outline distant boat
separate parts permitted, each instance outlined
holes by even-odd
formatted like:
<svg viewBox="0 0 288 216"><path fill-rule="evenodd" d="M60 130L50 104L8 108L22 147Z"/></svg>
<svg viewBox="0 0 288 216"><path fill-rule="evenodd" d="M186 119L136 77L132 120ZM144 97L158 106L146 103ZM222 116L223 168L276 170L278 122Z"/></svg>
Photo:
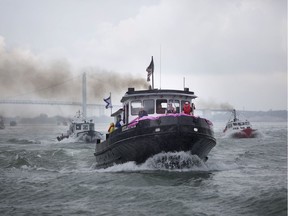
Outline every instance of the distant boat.
<svg viewBox="0 0 288 216"><path fill-rule="evenodd" d="M10 121L10 126L16 126L17 124L17 122L15 121Z"/></svg>
<svg viewBox="0 0 288 216"><path fill-rule="evenodd" d="M88 121L87 119L82 117L80 111L79 111L75 117L71 122L68 129L66 134L63 134L57 137L57 140L60 141L66 138L70 138L73 140L78 141L82 141L88 143L95 143L97 139L103 139L102 135L103 134L95 130L95 125L93 121L91 120Z"/></svg>
<svg viewBox="0 0 288 216"><path fill-rule="evenodd" d="M253 138L257 136L257 130L252 128L252 126L250 122L246 119L244 120L240 119L239 114L238 116L235 109L232 110L232 115L228 121L224 130L223 131L225 134L229 135L234 138Z"/></svg>
<svg viewBox="0 0 288 216"><path fill-rule="evenodd" d="M95 125L92 119L89 120L86 116L86 75L84 72L82 82L82 98L83 96L82 107L83 109L81 114L79 110L76 114L76 115L70 124L66 134L63 134L57 137L57 140L60 141L66 138L70 138L78 142L79 141L83 141L89 143L96 143L97 140L102 139L103 139L102 133L98 131L95 131Z"/></svg>
<svg viewBox="0 0 288 216"><path fill-rule="evenodd" d="M5 129L4 120L4 119L1 115L0 117L0 129Z"/></svg>

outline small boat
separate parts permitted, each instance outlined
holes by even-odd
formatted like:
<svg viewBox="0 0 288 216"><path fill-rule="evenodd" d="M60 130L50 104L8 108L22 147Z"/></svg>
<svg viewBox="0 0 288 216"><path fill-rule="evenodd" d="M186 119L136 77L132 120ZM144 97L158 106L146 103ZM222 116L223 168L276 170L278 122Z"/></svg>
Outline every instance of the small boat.
<svg viewBox="0 0 288 216"><path fill-rule="evenodd" d="M250 122L246 119L245 120L241 120L237 114L235 109L232 110L232 115L228 121L224 130L222 131L226 134L234 138L253 138L257 136L257 130L252 128L252 126Z"/></svg>
<svg viewBox="0 0 288 216"><path fill-rule="evenodd" d="M10 126L17 126L17 122L12 120L11 122L10 120Z"/></svg>
<svg viewBox="0 0 288 216"><path fill-rule="evenodd" d="M188 87L183 90L168 90L160 89L136 90L133 88L128 88L128 90L121 100L123 107L110 116L115 116L115 123L116 127L119 120L123 121L122 125L106 135L106 140L97 140L95 151L96 163L96 168L106 168L118 164L122 164L133 160L137 164L143 163L149 158L160 153L177 152L188 152L199 157L204 163L208 158L208 154L212 148L216 145L216 140L214 137L213 126L211 122L204 118L194 116L192 110L185 114L182 110L188 103L192 105L192 101L197 97ZM172 113L167 109L173 105Z"/></svg>
<svg viewBox="0 0 288 216"><path fill-rule="evenodd" d="M103 139L102 133L95 131L95 125L92 119L88 121L84 118L82 117L80 111L78 111L77 114L70 124L66 134L63 134L57 137L57 140L60 141L66 138L71 138L72 140L79 141L83 141L87 143L95 143L97 139Z"/></svg>
<svg viewBox="0 0 288 216"><path fill-rule="evenodd" d="M4 119L1 115L0 117L0 129L5 129L4 120Z"/></svg>

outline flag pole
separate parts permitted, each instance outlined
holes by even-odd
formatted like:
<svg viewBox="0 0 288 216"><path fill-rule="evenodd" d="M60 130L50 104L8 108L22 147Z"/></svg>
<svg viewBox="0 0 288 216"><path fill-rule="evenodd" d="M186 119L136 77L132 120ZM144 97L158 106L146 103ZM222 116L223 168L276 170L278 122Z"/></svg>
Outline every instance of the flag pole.
<svg viewBox="0 0 288 216"><path fill-rule="evenodd" d="M113 107L112 102L111 91L110 94L111 107L110 105L111 112L111 116L112 114L112 109Z"/></svg>
<svg viewBox="0 0 288 216"><path fill-rule="evenodd" d="M154 66L153 55L152 58L153 63L152 76L152 89L154 89Z"/></svg>
<svg viewBox="0 0 288 216"><path fill-rule="evenodd" d="M160 90L161 88L161 43L160 45Z"/></svg>

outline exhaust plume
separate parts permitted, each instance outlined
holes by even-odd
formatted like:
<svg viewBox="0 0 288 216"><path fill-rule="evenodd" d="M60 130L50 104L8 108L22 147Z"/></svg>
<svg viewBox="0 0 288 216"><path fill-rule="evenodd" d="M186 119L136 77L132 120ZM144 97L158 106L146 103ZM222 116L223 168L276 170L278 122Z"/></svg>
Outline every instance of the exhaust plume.
<svg viewBox="0 0 288 216"><path fill-rule="evenodd" d="M197 108L202 109L211 109L226 110L230 110L234 109L232 105L228 103L218 103L214 101L210 100L212 101L205 101L200 99L198 100L197 100L196 104Z"/></svg>
<svg viewBox="0 0 288 216"><path fill-rule="evenodd" d="M6 51L4 40L0 35L0 98L11 99L42 99L53 100L76 101L81 101L82 93L82 74L77 76L75 72L72 72L71 68L68 62L64 60L59 60L48 63L44 62L28 50L15 49L10 51ZM87 75L87 99L89 100L101 99L109 94L109 92L122 94L131 86L138 88L148 88L148 84L144 78L143 79L134 77L128 74L122 74L97 68L90 68L85 71Z"/></svg>

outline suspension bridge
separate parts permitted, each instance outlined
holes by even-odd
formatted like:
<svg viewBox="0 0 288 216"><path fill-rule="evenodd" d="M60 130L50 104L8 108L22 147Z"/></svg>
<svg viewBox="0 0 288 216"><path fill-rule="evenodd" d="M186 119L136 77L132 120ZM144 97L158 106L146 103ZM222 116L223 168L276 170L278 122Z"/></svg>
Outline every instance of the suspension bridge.
<svg viewBox="0 0 288 216"><path fill-rule="evenodd" d="M14 105L12 104L19 105L41 105L60 106L69 106L82 107L82 102L69 101L53 100L31 100L25 99L21 100L9 99L0 99L0 104L7 104ZM103 103L101 104L96 104L87 103L86 106L87 108L95 110L98 115L99 113L99 116L104 115L106 110L105 105L107 105ZM202 109L197 109L195 110L199 111L204 114L210 114L214 112L225 112L230 111L229 109L209 108L200 108ZM116 112L116 110L122 107L122 105L112 105Z"/></svg>
<svg viewBox="0 0 288 216"><path fill-rule="evenodd" d="M0 97L0 104L15 105L40 105L61 106L73 106L82 107L83 116L87 117L86 116L86 108L93 109L93 113L100 116L105 115L105 109L106 111L105 105L107 105L103 102L102 104L92 104L87 103L86 88L86 75L87 74L83 73L82 80L82 102L69 101L53 100L43 100L21 99L1 99ZM210 108L202 108L195 110L198 112L199 110L202 114L206 114L211 115L212 112L221 112L225 111L225 112L229 111L228 109ZM115 111L122 107L122 105L115 105L113 104L114 111Z"/></svg>
<svg viewBox="0 0 288 216"><path fill-rule="evenodd" d="M15 105L39 105L58 106L74 106L78 108L82 107L82 102L69 101L53 100L35 100L25 99L21 100L17 99L0 99L0 104ZM88 109L92 109L96 111L96 112L99 116L104 115L106 109L104 103L100 104L96 104L87 103L86 106ZM120 105L113 105L113 108L118 109L122 106Z"/></svg>

